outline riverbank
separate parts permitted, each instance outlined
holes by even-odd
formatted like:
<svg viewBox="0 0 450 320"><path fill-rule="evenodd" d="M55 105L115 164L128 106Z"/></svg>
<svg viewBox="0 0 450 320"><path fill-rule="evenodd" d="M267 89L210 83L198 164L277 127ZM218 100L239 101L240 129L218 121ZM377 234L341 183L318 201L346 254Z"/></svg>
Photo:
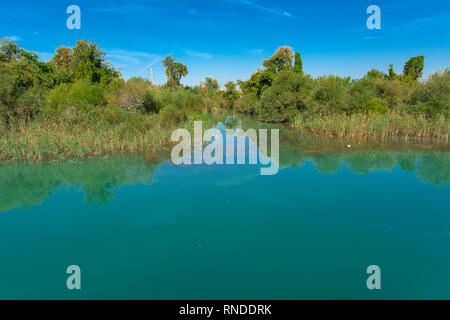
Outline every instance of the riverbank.
<svg viewBox="0 0 450 320"><path fill-rule="evenodd" d="M290 125L300 132L310 134L334 137L341 139L356 139L366 141L380 141L388 139L393 139L406 141L436 142L448 144L449 140L450 126L450 122L443 116L432 118L427 118L424 116L415 116L393 112L385 114L359 114L345 115L337 114L320 117L307 117L300 113Z"/></svg>
<svg viewBox="0 0 450 320"><path fill-rule="evenodd" d="M182 121L170 122L159 114L120 114L115 111L106 109L100 113L92 112L69 116L60 119L52 118L39 118L32 121L21 121L13 124L8 128L0 128L0 161L36 161L91 158L117 154L130 154L145 153L150 160L160 155L169 153L173 144L170 139L173 131L177 128L192 128L194 120L203 120L206 125L213 127L227 116L223 115L188 113ZM285 126L260 122L249 116L238 116L234 122L240 122L243 129L254 128L283 128L280 139L290 144L302 146L311 152L333 152L347 149L350 142L352 149L373 146L385 148L391 145L398 147L407 146L420 149L449 150L450 123L444 119L428 120L427 119L391 114L387 115L355 115L347 116L335 115L327 117L310 119L299 116L291 123Z"/></svg>
<svg viewBox="0 0 450 320"><path fill-rule="evenodd" d="M93 158L117 154L130 154L145 153L150 158L157 158L159 154L168 153L173 145L171 138L172 132L178 128L192 129L194 120L202 120L205 125L215 126L221 118L220 114L215 115L194 112L182 113L179 118L169 117L164 113L152 114L142 114L124 111L113 107L97 107L85 112L79 112L75 114L55 117L43 116L30 121L18 121L13 123L8 127L0 127L0 161L34 161Z"/></svg>

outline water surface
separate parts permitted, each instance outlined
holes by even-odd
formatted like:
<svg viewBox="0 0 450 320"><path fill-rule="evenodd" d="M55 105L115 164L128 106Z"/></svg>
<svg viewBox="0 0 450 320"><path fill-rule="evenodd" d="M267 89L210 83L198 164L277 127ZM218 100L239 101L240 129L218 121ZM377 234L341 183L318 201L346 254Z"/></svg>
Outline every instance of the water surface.
<svg viewBox="0 0 450 320"><path fill-rule="evenodd" d="M260 166L239 165L233 166L175 166L168 161L148 162L143 155L109 157L102 159L38 163L0 163L0 299L13 299L252 299L450 299L450 187L450 152L399 148L391 149L350 149L342 151L315 151L282 141L281 147L280 172L274 176L260 176ZM66 267L77 264L82 269L82 291L69 291L66 287ZM379 265L382 273L382 291L369 291L366 286L368 265Z"/></svg>

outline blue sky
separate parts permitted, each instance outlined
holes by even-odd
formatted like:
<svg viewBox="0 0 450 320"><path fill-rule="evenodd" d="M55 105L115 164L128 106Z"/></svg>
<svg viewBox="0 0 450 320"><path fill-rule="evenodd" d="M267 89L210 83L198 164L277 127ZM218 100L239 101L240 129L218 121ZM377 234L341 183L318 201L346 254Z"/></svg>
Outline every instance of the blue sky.
<svg viewBox="0 0 450 320"><path fill-rule="evenodd" d="M60 45L73 46L77 39L95 40L107 53L107 57L115 67L120 68L124 77L137 76L149 77L149 68L154 67L156 83L165 83L165 74L160 60L168 53L188 66L190 74L183 82L187 84L196 84L207 76L215 77L223 84L228 80L247 79L279 46L288 45L302 53L305 71L315 76L333 74L360 77L373 67L385 71L392 62L397 72L401 72L404 63L409 57L422 54L426 56L425 75L450 65L450 0L369 0L349 0L345 1L317 0L311 1L287 0L107 0L24 0L20 1L2 1L0 8L0 37L8 36L18 41L24 48L34 51L44 59L50 59L54 51ZM82 30L68 30L66 26L67 7L74 4L81 8ZM366 28L367 7L374 4L381 8L382 30L370 30Z"/></svg>

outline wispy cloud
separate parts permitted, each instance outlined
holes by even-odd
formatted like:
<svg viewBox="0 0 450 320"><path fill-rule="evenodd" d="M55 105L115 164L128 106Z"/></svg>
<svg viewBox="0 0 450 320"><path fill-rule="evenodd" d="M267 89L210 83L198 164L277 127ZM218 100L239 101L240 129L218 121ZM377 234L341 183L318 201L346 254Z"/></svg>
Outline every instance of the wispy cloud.
<svg viewBox="0 0 450 320"><path fill-rule="evenodd" d="M288 12L281 9L264 6L260 4L256 1L246 0L225 0L225 1L243 5L256 9L269 13L287 17L291 18L295 18L296 17L292 14Z"/></svg>
<svg viewBox="0 0 450 320"><path fill-rule="evenodd" d="M147 4L145 2L133 0L124 1L119 3L113 3L106 6L101 6L91 9L92 11L104 13L123 14L138 13L147 14L150 12L156 12L155 7Z"/></svg>
<svg viewBox="0 0 450 320"><path fill-rule="evenodd" d="M263 54L264 52L264 50L262 49L253 49L246 52L246 53L252 56L259 56Z"/></svg>
<svg viewBox="0 0 450 320"><path fill-rule="evenodd" d="M445 14L441 14L433 16L419 18L405 23L394 26L393 26L391 30L396 31L404 31L413 30L421 28L425 26L436 25L436 26L441 25L448 25L448 24L450 20L450 14L446 13Z"/></svg>
<svg viewBox="0 0 450 320"><path fill-rule="evenodd" d="M208 53L200 52L189 50L184 50L185 54L191 57L205 59L211 59L213 57L212 55Z"/></svg>
<svg viewBox="0 0 450 320"><path fill-rule="evenodd" d="M21 38L19 36L12 35L14 36L7 36L7 39L8 37L11 41L15 42L17 42L21 41Z"/></svg>
<svg viewBox="0 0 450 320"><path fill-rule="evenodd" d="M150 68L160 63L163 59L163 55L136 51L131 51L119 49L115 49L111 50L105 50L107 60L111 61L114 67L121 69L124 77L128 78L132 76L148 76Z"/></svg>

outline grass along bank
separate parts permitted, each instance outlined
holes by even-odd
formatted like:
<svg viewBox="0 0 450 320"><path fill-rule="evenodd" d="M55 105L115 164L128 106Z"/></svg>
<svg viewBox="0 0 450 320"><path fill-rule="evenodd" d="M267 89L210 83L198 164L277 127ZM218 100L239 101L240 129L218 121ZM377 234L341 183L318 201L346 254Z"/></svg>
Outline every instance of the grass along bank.
<svg viewBox="0 0 450 320"><path fill-rule="evenodd" d="M326 115L321 117L310 117L300 114L295 118L291 125L302 133L331 136L343 139L381 140L395 138L400 138L403 140L424 140L431 139L437 142L445 143L449 142L450 123L443 115L439 117L428 118L423 115L416 116L393 112L384 114L369 113L345 115L341 114Z"/></svg>
<svg viewBox="0 0 450 320"><path fill-rule="evenodd" d="M288 47L281 47L258 68L247 81L227 82L222 89L217 80L208 77L197 86L185 86L180 81L189 74L187 66L168 55L162 62L168 81L163 85L157 85L144 78L123 79L120 73L108 62L102 49L93 42L81 40L73 47L59 47L50 61L41 61L37 55L20 48L18 44L6 39L0 42L0 160L43 160L93 157L119 153L163 153L171 147L170 137L175 128L191 128L195 120L210 121L211 128L222 115L235 114L247 115L265 127L281 123L305 133L343 138L384 139L394 137L413 139L435 140L447 144L450 124L450 68L434 73L424 81L418 81L422 78L425 56L412 57L405 64L403 74L395 74L391 65L387 73L373 69L360 79L334 76L313 77L304 72L301 54Z"/></svg>
<svg viewBox="0 0 450 320"><path fill-rule="evenodd" d="M194 119L202 119L208 123L215 121L209 116L192 113L182 119L169 121L163 114L144 114L130 113L116 108L102 107L100 111L92 109L88 112L84 112L62 118L42 117L28 121L20 121L10 124L10 128L0 127L0 160L7 161L29 160L33 161L50 160L59 160L71 158L86 158L117 154L149 153L149 155L167 152L173 144L170 139L174 129L180 127L191 128Z"/></svg>
<svg viewBox="0 0 450 320"><path fill-rule="evenodd" d="M0 160L12 161L17 160L48 160L70 158L84 158L119 153L154 152L162 151L169 146L171 130L160 125L159 117L146 116L139 120L138 125L132 127L127 123L114 124L102 122L92 123L83 122L77 123L69 123L59 120L36 120L29 122L22 122L15 124L0 136Z"/></svg>

